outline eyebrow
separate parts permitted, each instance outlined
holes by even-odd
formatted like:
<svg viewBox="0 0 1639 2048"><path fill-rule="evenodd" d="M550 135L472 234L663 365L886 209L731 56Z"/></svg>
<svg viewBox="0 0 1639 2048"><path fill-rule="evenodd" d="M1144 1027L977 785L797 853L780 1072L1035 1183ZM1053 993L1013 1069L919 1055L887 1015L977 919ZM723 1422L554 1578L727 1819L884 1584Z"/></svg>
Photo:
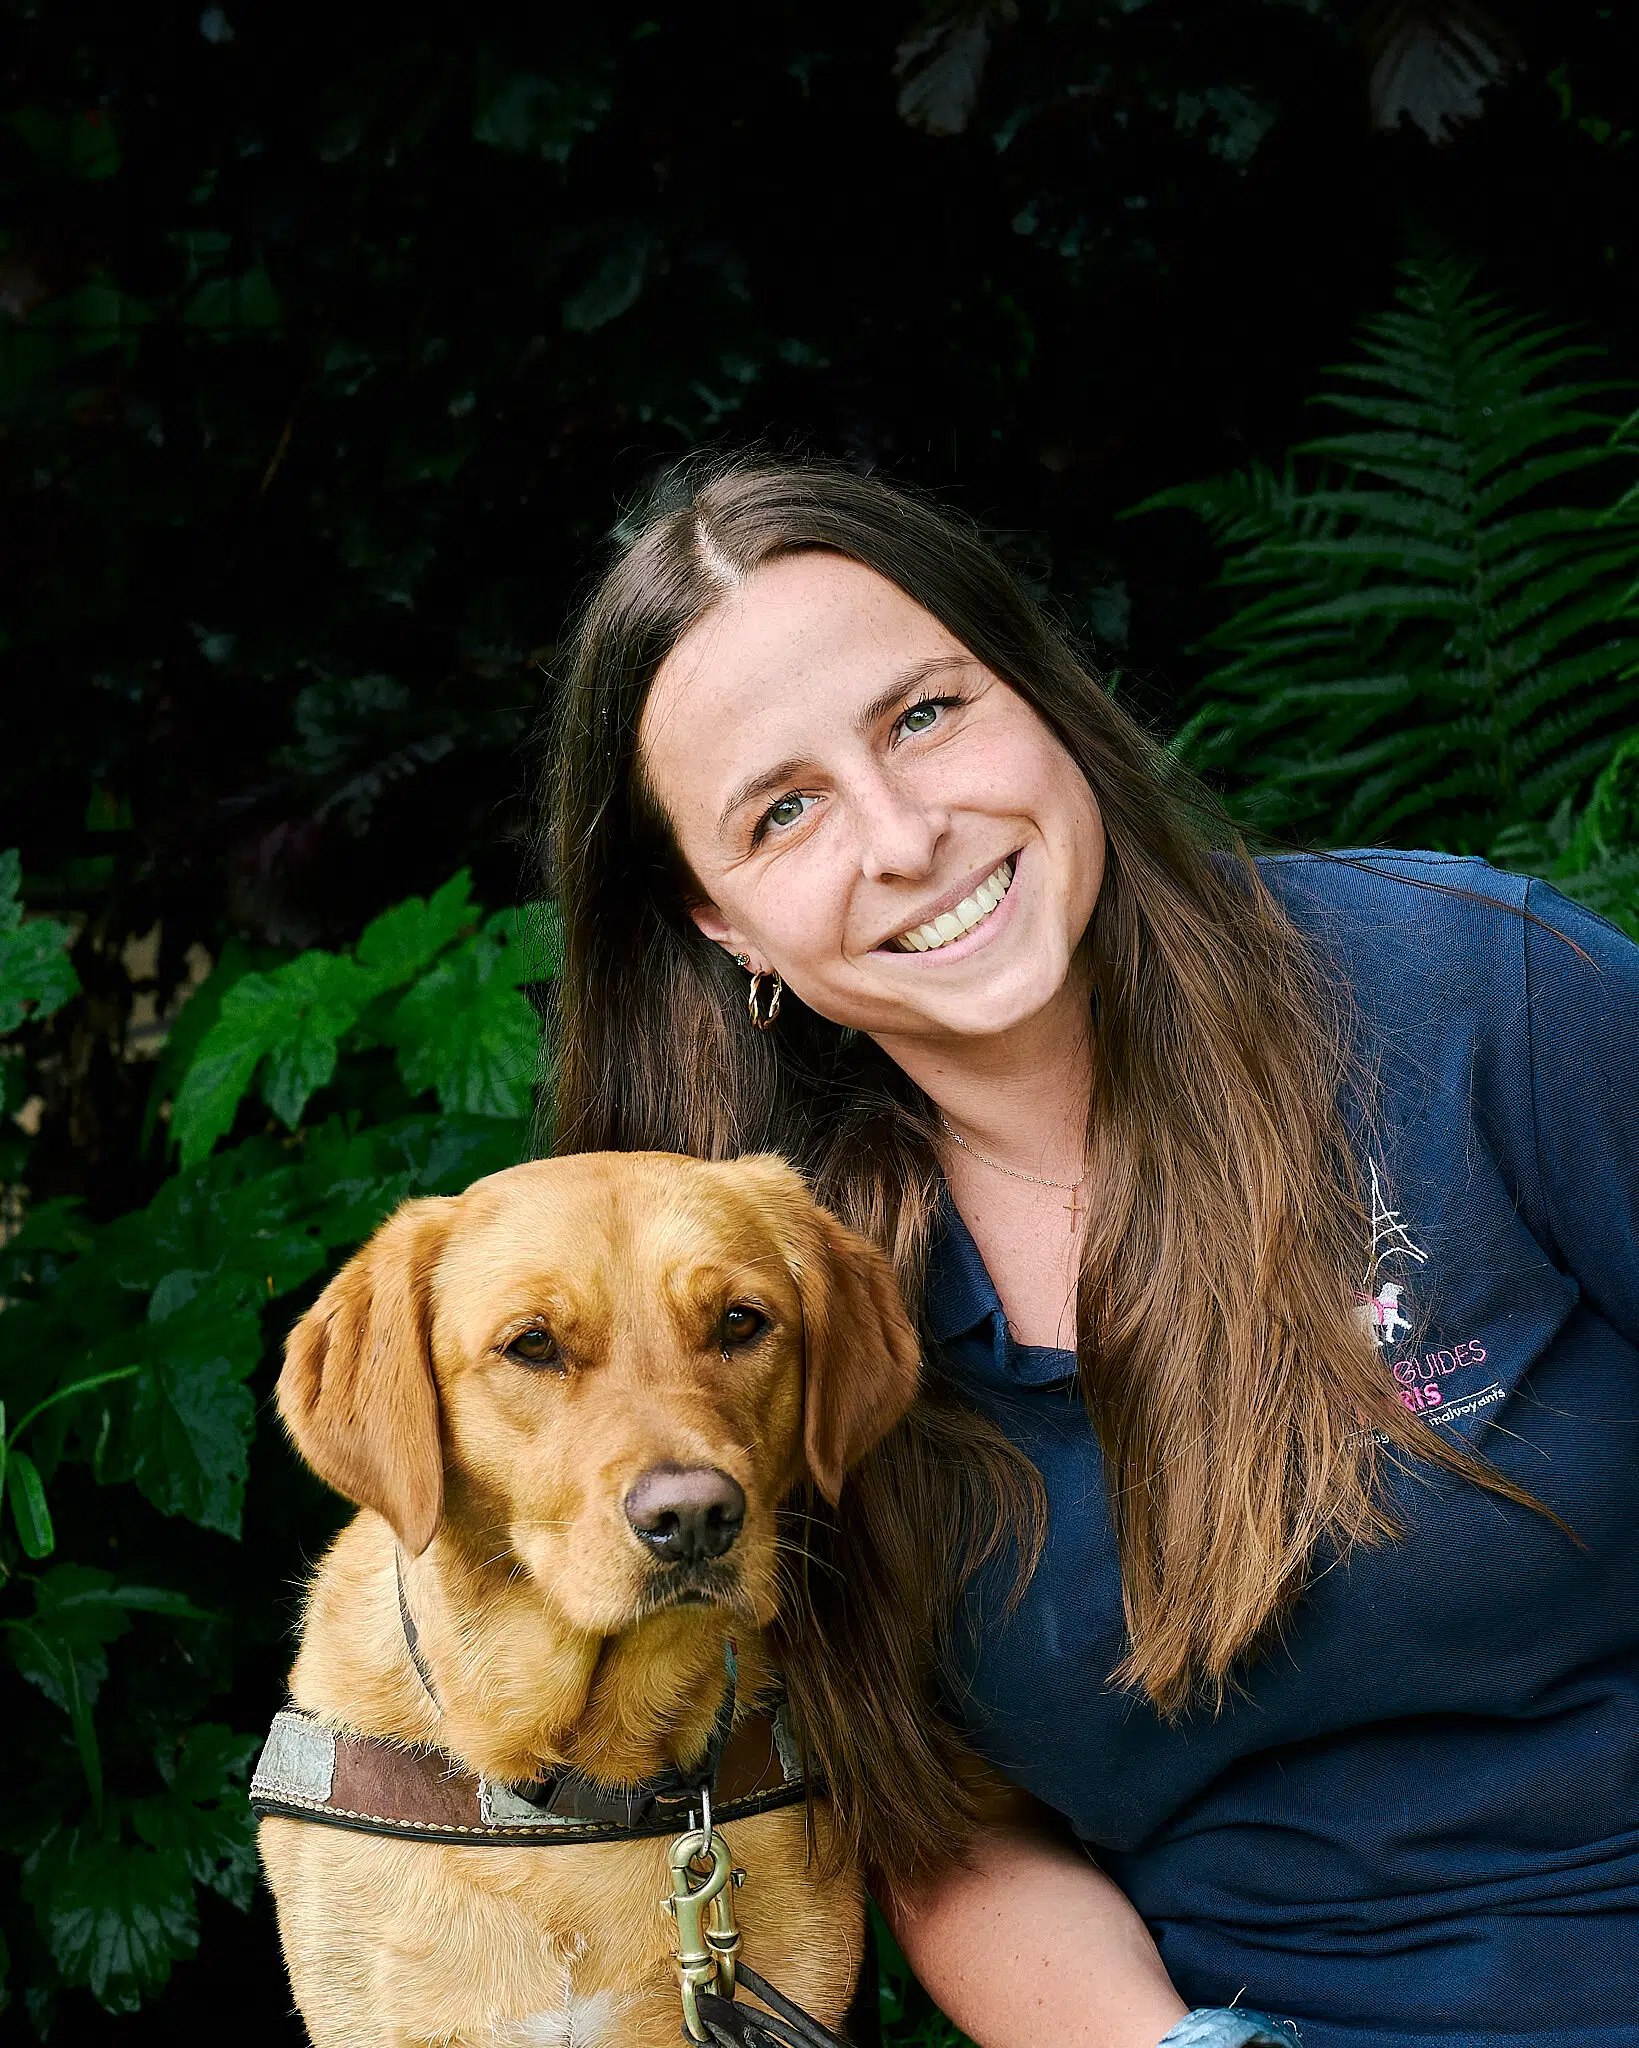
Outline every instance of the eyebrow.
<svg viewBox="0 0 1639 2048"><path fill-rule="evenodd" d="M853 724L861 735L867 733L913 689L943 671L971 666L972 656L949 654L928 658L902 671L857 713ZM747 779L732 792L719 815L718 830L723 830L738 811L757 798L787 789L805 765L803 757L791 757Z"/></svg>

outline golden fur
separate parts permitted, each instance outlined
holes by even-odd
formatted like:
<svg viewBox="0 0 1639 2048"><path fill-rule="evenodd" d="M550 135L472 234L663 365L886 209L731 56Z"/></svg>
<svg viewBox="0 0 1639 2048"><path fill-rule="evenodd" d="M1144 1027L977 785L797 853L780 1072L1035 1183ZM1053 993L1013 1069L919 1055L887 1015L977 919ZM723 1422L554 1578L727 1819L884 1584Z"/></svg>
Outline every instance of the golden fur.
<svg viewBox="0 0 1639 2048"><path fill-rule="evenodd" d="M362 1507L316 1571L290 1687L295 1703L337 1728L445 1748L487 1776L521 1782L568 1764L608 1783L629 1782L703 1752L722 1695L724 1635L736 1637L744 1712L774 1688L768 1634L783 1605L780 1506L804 1482L835 1503L845 1474L907 1410L916 1392L917 1346L883 1256L812 1203L795 1173L771 1158L716 1165L660 1154L584 1154L495 1174L456 1198L407 1203L333 1281L290 1337L278 1402L298 1449L320 1475ZM408 2048L411 2043L672 2048L680 2035L664 1839L592 1846L456 1847L398 1841L269 1817L260 1839L294 1992L316 2048ZM813 1858L800 1805L735 1822L727 1838L749 1878L736 1899L747 1960L831 2027L843 2015L861 1956L863 1886L818 1800ZM713 1603L655 1607L664 1570L627 1527L621 1503L638 1474L664 1463L726 1470L747 1496L742 1535L714 1569ZM395 1545L442 1711L429 1700L408 1656L396 1601ZM521 1365L505 1348L529 1324L546 1326L562 1348L562 1369ZM723 1345L723 1312L740 1301L760 1309L770 1327L739 1349Z"/></svg>

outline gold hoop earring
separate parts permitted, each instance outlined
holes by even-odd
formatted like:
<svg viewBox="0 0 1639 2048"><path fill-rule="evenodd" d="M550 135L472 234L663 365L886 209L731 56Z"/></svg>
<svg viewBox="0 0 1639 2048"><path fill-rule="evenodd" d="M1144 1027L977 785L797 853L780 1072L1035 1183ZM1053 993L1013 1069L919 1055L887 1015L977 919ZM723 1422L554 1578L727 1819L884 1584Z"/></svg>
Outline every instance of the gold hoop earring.
<svg viewBox="0 0 1639 2048"><path fill-rule="evenodd" d="M768 1030L778 1018L784 985L778 972L753 970L747 955L742 952L734 956L736 964L750 975L750 987L748 993L748 1010L753 1026L759 1030ZM772 992L765 1011L759 1006L764 981L772 981Z"/></svg>
<svg viewBox="0 0 1639 2048"><path fill-rule="evenodd" d="M760 1031L772 1028L779 1015L784 983L777 972L767 973L759 972L752 975L748 995L748 1011L754 1027ZM772 981L772 991L765 1010L760 1008L761 987L765 981Z"/></svg>

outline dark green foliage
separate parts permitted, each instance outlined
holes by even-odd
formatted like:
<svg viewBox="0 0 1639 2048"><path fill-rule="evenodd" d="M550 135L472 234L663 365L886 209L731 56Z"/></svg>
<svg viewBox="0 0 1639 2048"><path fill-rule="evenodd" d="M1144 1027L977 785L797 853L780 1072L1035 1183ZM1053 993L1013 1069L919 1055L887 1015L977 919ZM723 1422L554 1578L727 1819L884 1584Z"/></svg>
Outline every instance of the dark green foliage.
<svg viewBox="0 0 1639 2048"><path fill-rule="evenodd" d="M1636 731L1620 742L1595 784L1590 799L1579 814L1567 797L1546 823L1514 825L1500 833L1491 851L1502 864L1547 876L1559 889L1615 922L1639 941L1639 735Z"/></svg>
<svg viewBox="0 0 1639 2048"><path fill-rule="evenodd" d="M1203 516L1226 551L1225 585L1252 594L1205 643L1222 656L1176 744L1192 765L1223 777L1239 815L1259 831L1343 843L1378 840L1487 852L1503 830L1554 814L1583 796L1639 713L1639 504L1631 500L1635 450L1616 430L1611 381L1598 350L1476 291L1471 265L1430 257L1406 265L1397 311L1368 323L1363 356L1319 402L1358 424L1301 446L1282 477L1265 469L1157 494L1148 507L1181 506Z"/></svg>
<svg viewBox="0 0 1639 2048"><path fill-rule="evenodd" d="M55 1712L34 1737L38 1774L15 1804L7 1834L34 1929L13 1942L40 2017L57 1988L85 1987L110 2011L133 2011L197 1945L196 1886L248 1906L255 1864L241 1783L258 1738L201 1718L198 1692L141 1702L139 1743L100 1712L114 1657L149 1651L148 1632L163 1626L189 1662L219 1661L232 1620L186 1585L154 1584L101 1564L83 1489L132 1487L150 1509L230 1540L239 1537L258 1405L250 1387L300 1301L406 1194L450 1191L523 1155L540 1027L522 988L551 974L551 922L527 912L489 916L473 902L464 872L426 901L413 897L376 920L346 953L308 952L265 970L226 958L196 997L207 1021L174 1071L178 1165L145 1206L97 1226L69 1203L42 1205L0 1250L0 1419L11 1526L0 1538L0 1625L13 1671ZM62 927L16 917L18 982L0 985L0 999L43 1006L66 999ZM55 1511L59 1497L83 1504L71 1518Z"/></svg>
<svg viewBox="0 0 1639 2048"><path fill-rule="evenodd" d="M339 954L313 949L265 973L218 967L215 1016L198 1040L176 1097L172 1126L184 1167L206 1159L253 1087L287 1129L297 1128L310 1097L332 1082L341 1041L393 1047L409 1095L433 1090L445 1111L521 1119L529 1113L540 1038L539 1019L520 989L555 972L553 928L544 909L535 928L516 912L485 919L474 912L465 870L426 902L412 897L369 924L355 949Z"/></svg>
<svg viewBox="0 0 1639 2048"><path fill-rule="evenodd" d="M25 921L18 896L21 868L16 848L0 853L0 1034L14 1032L27 1016L42 1020L61 1008L79 989L79 982L66 952L72 935L60 922L43 917Z"/></svg>

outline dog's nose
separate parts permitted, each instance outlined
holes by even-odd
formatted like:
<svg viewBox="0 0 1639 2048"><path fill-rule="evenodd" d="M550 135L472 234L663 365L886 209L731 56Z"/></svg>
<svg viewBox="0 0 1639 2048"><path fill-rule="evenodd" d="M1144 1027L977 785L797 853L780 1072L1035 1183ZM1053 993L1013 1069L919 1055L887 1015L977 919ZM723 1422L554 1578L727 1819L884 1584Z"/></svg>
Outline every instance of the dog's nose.
<svg viewBox="0 0 1639 2048"><path fill-rule="evenodd" d="M691 1563L722 1556L735 1542L741 1530L746 1506L743 1488L728 1474L716 1468L661 1465L650 1468L635 1481L623 1501L626 1517L636 1536L666 1563Z"/></svg>

